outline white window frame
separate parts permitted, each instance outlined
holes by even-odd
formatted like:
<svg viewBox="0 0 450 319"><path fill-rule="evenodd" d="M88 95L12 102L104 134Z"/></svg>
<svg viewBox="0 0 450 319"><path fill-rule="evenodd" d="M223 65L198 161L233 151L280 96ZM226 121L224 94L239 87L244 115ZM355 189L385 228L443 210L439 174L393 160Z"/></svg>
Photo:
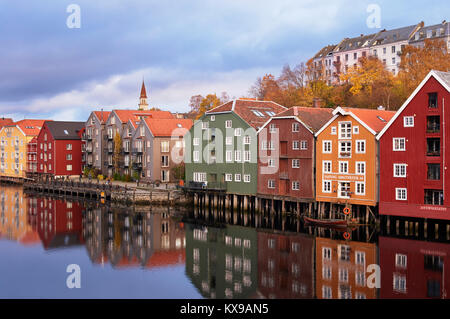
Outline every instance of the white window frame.
<svg viewBox="0 0 450 319"><path fill-rule="evenodd" d="M268 182L268 188L271 189L275 189L276 185L275 184L275 180L273 179L269 179Z"/></svg>
<svg viewBox="0 0 450 319"><path fill-rule="evenodd" d="M365 195L365 182L355 182L355 194L358 195ZM361 184L363 188L363 192L361 192L358 186L360 186Z"/></svg>
<svg viewBox="0 0 450 319"><path fill-rule="evenodd" d="M299 132L300 127L300 123L296 122L295 122L293 123L292 124L292 132Z"/></svg>
<svg viewBox="0 0 450 319"><path fill-rule="evenodd" d="M300 159L292 159L292 168L300 168ZM295 162L297 165L294 165Z"/></svg>
<svg viewBox="0 0 450 319"><path fill-rule="evenodd" d="M406 151L406 139L403 137L394 137L393 140L393 151ZM403 142L403 148L396 148L396 144L397 140L399 144L398 146L400 146L400 142Z"/></svg>
<svg viewBox="0 0 450 319"><path fill-rule="evenodd" d="M401 163L394 163L393 166L393 177L400 178L406 178L407 170L407 164ZM402 173L402 169L403 167L403 171ZM397 174L397 170L398 168L398 172ZM405 174L400 174L403 173Z"/></svg>
<svg viewBox="0 0 450 319"><path fill-rule="evenodd" d="M366 152L366 140L356 140L355 143L355 153L358 154L365 154ZM360 151L360 145L363 145L364 150L362 151Z"/></svg>
<svg viewBox="0 0 450 319"><path fill-rule="evenodd" d="M226 151L226 162L233 162L233 151Z"/></svg>
<svg viewBox="0 0 450 319"><path fill-rule="evenodd" d="M308 148L308 142L305 140L301 140L300 143L300 150L307 150Z"/></svg>
<svg viewBox="0 0 450 319"><path fill-rule="evenodd" d="M241 162L242 158L242 155L240 150L235 150L235 162Z"/></svg>
<svg viewBox="0 0 450 319"><path fill-rule="evenodd" d="M251 137L249 135L245 135L244 138L244 145L250 145L251 141Z"/></svg>
<svg viewBox="0 0 450 319"><path fill-rule="evenodd" d="M244 183L250 183L251 181L251 175L249 174L244 174L243 177Z"/></svg>
<svg viewBox="0 0 450 319"><path fill-rule="evenodd" d="M195 162L199 162L200 160L200 152L198 151L193 151L193 161Z"/></svg>
<svg viewBox="0 0 450 319"><path fill-rule="evenodd" d="M293 181L291 186L292 190L300 190L300 182L298 181Z"/></svg>
<svg viewBox="0 0 450 319"><path fill-rule="evenodd" d="M244 162L250 162L251 160L251 151L244 151Z"/></svg>
<svg viewBox="0 0 450 319"><path fill-rule="evenodd" d="M292 150L300 150L300 141L296 140L292 141Z"/></svg>
<svg viewBox="0 0 450 319"><path fill-rule="evenodd" d="M215 121L215 115L211 115L210 120L211 121Z"/></svg>
<svg viewBox="0 0 450 319"><path fill-rule="evenodd" d="M227 173L226 175L225 173L225 180L226 182L230 182L233 181L233 174L231 174Z"/></svg>
<svg viewBox="0 0 450 319"><path fill-rule="evenodd" d="M352 137L352 122L350 121L343 121L338 123L338 133L339 139L351 139ZM342 126L345 125L347 126L349 123L350 127L349 128L347 127L344 128L346 132L344 132ZM348 130L350 131L347 131Z"/></svg>
<svg viewBox="0 0 450 319"><path fill-rule="evenodd" d="M414 116L404 116L403 119L403 126L406 127L414 127Z"/></svg>
<svg viewBox="0 0 450 319"><path fill-rule="evenodd" d="M353 126L353 134L355 135L359 134L359 126Z"/></svg>
<svg viewBox="0 0 450 319"><path fill-rule="evenodd" d="M355 174L358 175L365 175L366 173L366 162L362 161L359 161L355 162ZM361 166L362 164L363 170L364 172L362 173L358 171Z"/></svg>
<svg viewBox="0 0 450 319"><path fill-rule="evenodd" d="M241 174L235 174L234 177L234 181L237 182L241 182L242 179Z"/></svg>
<svg viewBox="0 0 450 319"><path fill-rule="evenodd" d="M341 161L337 162L339 163L339 173L342 174L348 174L349 170L349 162L347 161ZM341 164L346 164L346 172L344 172L340 169L342 168Z"/></svg>
<svg viewBox="0 0 450 319"><path fill-rule="evenodd" d="M322 160L322 172L325 173L332 173L332 161L328 160L324 160L323 162ZM330 170L326 169L329 164L329 166Z"/></svg>
<svg viewBox="0 0 450 319"><path fill-rule="evenodd" d="M226 120L225 123L225 128L232 128L232 120Z"/></svg>
<svg viewBox="0 0 450 319"><path fill-rule="evenodd" d="M407 200L407 188L395 188L395 198L396 200L405 201ZM401 192L404 191L404 199L403 197ZM402 196L399 196L400 195Z"/></svg>
<svg viewBox="0 0 450 319"><path fill-rule="evenodd" d="M329 180L323 180L322 183L322 192L325 193L331 193L332 191L332 182ZM329 189L327 189L326 185L330 186L329 187Z"/></svg>
<svg viewBox="0 0 450 319"><path fill-rule="evenodd" d="M234 132L234 136L241 136L242 134L242 128L235 128Z"/></svg>
<svg viewBox="0 0 450 319"><path fill-rule="evenodd" d="M330 140L323 140L322 143L322 153L327 154L331 154L332 152L332 141ZM329 145L329 150L330 151L326 150L326 146Z"/></svg>

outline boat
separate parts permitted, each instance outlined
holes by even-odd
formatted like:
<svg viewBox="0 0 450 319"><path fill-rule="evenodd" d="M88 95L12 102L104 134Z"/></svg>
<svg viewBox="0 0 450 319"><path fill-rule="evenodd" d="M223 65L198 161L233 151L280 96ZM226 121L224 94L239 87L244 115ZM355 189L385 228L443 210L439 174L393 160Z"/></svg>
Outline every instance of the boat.
<svg viewBox="0 0 450 319"><path fill-rule="evenodd" d="M303 216L303 218L306 224L307 223L325 227L348 227L349 224L347 220L337 219L315 219L305 216Z"/></svg>

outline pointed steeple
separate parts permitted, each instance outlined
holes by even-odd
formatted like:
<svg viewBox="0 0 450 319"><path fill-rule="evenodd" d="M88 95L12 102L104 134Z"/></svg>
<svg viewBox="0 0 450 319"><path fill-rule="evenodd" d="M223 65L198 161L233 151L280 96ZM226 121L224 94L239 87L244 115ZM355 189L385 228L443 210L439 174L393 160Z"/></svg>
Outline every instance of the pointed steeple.
<svg viewBox="0 0 450 319"><path fill-rule="evenodd" d="M143 78L142 84L140 96L140 101L138 109L141 110L148 110L147 95L144 80Z"/></svg>

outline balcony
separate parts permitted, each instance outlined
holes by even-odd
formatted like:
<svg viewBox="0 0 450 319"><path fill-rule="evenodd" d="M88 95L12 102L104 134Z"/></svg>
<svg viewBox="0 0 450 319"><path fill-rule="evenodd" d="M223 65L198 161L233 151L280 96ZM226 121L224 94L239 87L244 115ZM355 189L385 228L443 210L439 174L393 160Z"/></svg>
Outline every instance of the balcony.
<svg viewBox="0 0 450 319"><path fill-rule="evenodd" d="M227 187L227 183L225 182L199 182L189 181L186 186L187 189L192 190L201 190L220 191L226 191Z"/></svg>

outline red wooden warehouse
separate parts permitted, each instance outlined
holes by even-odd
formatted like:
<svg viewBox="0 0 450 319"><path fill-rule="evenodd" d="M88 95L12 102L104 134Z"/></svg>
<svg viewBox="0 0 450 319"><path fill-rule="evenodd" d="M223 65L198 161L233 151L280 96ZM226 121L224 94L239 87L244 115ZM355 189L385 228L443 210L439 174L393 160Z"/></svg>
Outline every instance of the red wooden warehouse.
<svg viewBox="0 0 450 319"><path fill-rule="evenodd" d="M315 193L314 177L315 157L315 139L314 134L333 117L332 109L323 108L293 107L278 114L268 121L260 130L258 134L259 151L258 176L258 191L259 195L286 196L307 201L314 201Z"/></svg>
<svg viewBox="0 0 450 319"><path fill-rule="evenodd" d="M379 211L380 215L394 215L398 216L450 220L450 175L447 169L450 156L450 125L450 72L431 71L377 137L379 141L380 175L380 190Z"/></svg>
<svg viewBox="0 0 450 319"><path fill-rule="evenodd" d="M37 138L37 172L41 174L47 174L55 176L66 176L75 175L79 176L82 172L83 162L82 146L83 142L81 137L84 131L85 122L46 121L43 126Z"/></svg>

